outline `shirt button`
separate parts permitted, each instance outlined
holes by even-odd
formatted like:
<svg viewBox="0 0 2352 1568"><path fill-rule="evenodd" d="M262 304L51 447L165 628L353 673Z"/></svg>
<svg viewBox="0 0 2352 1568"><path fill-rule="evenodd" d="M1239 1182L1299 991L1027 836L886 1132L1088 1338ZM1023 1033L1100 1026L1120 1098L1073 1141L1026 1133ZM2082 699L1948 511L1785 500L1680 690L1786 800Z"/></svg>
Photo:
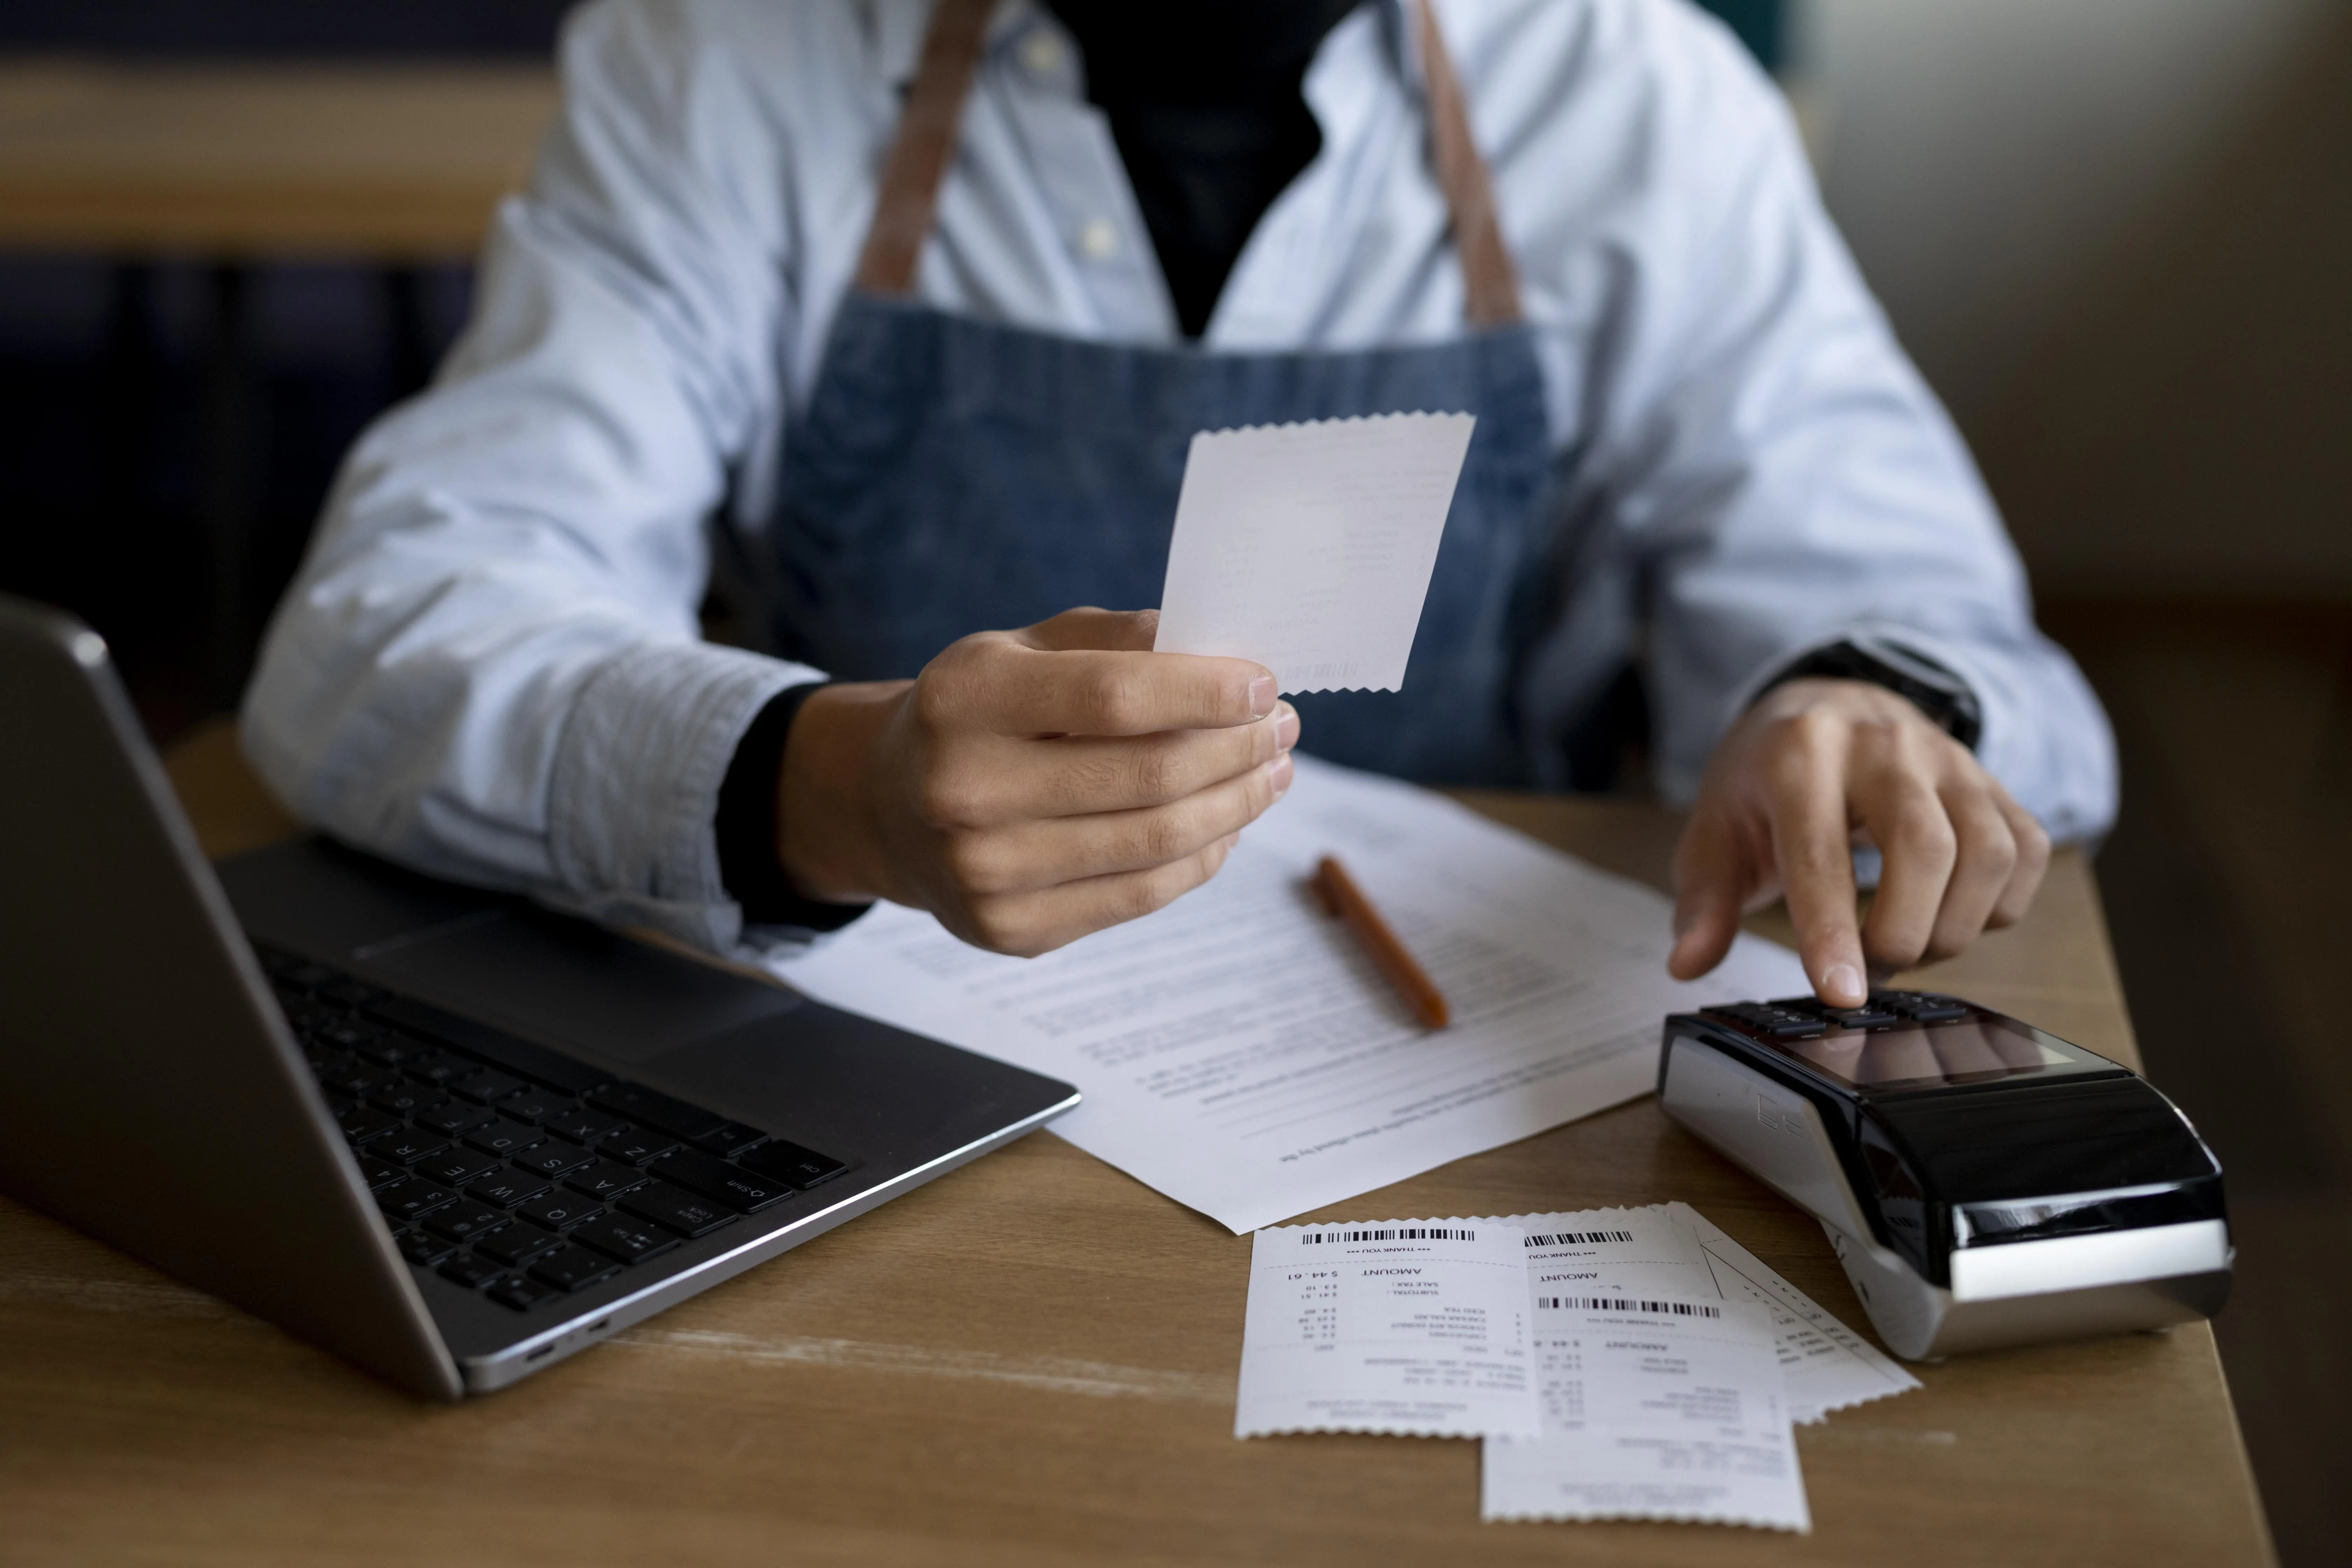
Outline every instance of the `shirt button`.
<svg viewBox="0 0 2352 1568"><path fill-rule="evenodd" d="M1051 78L1060 70L1064 58L1064 48L1059 39L1049 31L1040 28L1032 31L1021 46L1021 53L1024 63L1034 75L1042 78Z"/></svg>
<svg viewBox="0 0 2352 1568"><path fill-rule="evenodd" d="M1080 228L1077 238L1079 251L1087 259L1099 261L1110 258L1118 249L1118 234L1116 226L1107 218L1097 217L1087 220Z"/></svg>

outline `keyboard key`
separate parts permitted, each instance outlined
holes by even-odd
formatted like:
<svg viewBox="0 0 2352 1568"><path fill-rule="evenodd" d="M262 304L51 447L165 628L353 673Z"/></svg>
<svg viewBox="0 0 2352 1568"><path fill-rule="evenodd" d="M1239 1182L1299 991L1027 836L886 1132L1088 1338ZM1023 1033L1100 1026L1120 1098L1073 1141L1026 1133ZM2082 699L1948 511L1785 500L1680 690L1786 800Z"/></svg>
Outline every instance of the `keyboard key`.
<svg viewBox="0 0 2352 1568"><path fill-rule="evenodd" d="M587 1097L598 1106L685 1140L713 1131L725 1123L723 1117L637 1084L612 1083L598 1089Z"/></svg>
<svg viewBox="0 0 2352 1568"><path fill-rule="evenodd" d="M767 1134L758 1129L730 1121L689 1140L696 1147L712 1154L731 1158L767 1142Z"/></svg>
<svg viewBox="0 0 2352 1568"><path fill-rule="evenodd" d="M415 1079L436 1085L443 1085L454 1079L481 1070L478 1063L451 1052L437 1051L404 1062L402 1070Z"/></svg>
<svg viewBox="0 0 2352 1568"><path fill-rule="evenodd" d="M309 1044L320 1029L331 1026L341 1021L341 1016L303 997L283 1001L281 1008L296 1035Z"/></svg>
<svg viewBox="0 0 2352 1568"><path fill-rule="evenodd" d="M442 1277L467 1288L478 1289L503 1277L506 1271L501 1266L468 1254L462 1253L440 1265L437 1271Z"/></svg>
<svg viewBox="0 0 2352 1568"><path fill-rule="evenodd" d="M542 1180L505 1170L467 1184L466 1190L470 1195L497 1207L509 1208L547 1192L550 1184Z"/></svg>
<svg viewBox="0 0 2352 1568"><path fill-rule="evenodd" d="M474 1073L449 1079L446 1086L452 1092L480 1104L491 1104L529 1087L522 1079L494 1069L479 1069Z"/></svg>
<svg viewBox="0 0 2352 1568"><path fill-rule="evenodd" d="M495 1231L509 1223L509 1216L500 1211L471 1199L461 1200L425 1217L424 1227L456 1241L470 1241Z"/></svg>
<svg viewBox="0 0 2352 1568"><path fill-rule="evenodd" d="M446 1101L446 1097L437 1089L401 1080L371 1096L368 1104L392 1116L408 1118L436 1109Z"/></svg>
<svg viewBox="0 0 2352 1568"><path fill-rule="evenodd" d="M413 1165L415 1173L444 1185L461 1187L501 1169L500 1163L493 1158L462 1148L450 1147L439 1153L421 1158Z"/></svg>
<svg viewBox="0 0 2352 1568"><path fill-rule="evenodd" d="M456 1250L455 1244L425 1231L412 1231L401 1238L398 1245L403 1257L409 1262L419 1267L430 1268L443 1261Z"/></svg>
<svg viewBox="0 0 2352 1568"><path fill-rule="evenodd" d="M617 1266L605 1257L582 1247L567 1245L557 1251L540 1258L530 1266L530 1275L548 1284L568 1291L576 1291L601 1281L617 1271Z"/></svg>
<svg viewBox="0 0 2352 1568"><path fill-rule="evenodd" d="M311 1037L321 1044L339 1050L357 1052L362 1045L373 1041L380 1032L368 1026L356 1024L343 1018L336 1018L317 1024L311 1032Z"/></svg>
<svg viewBox="0 0 2352 1568"><path fill-rule="evenodd" d="M529 1088L499 1102L495 1108L499 1115L514 1120L542 1126L565 1114L577 1112L578 1108L575 1102L565 1097L535 1088Z"/></svg>
<svg viewBox="0 0 2352 1568"><path fill-rule="evenodd" d="M370 1016L422 1037L452 1044L508 1071L574 1096L612 1081L611 1075L572 1058L519 1039L506 1033L407 998L393 997L369 1006Z"/></svg>
<svg viewBox="0 0 2352 1568"><path fill-rule="evenodd" d="M560 1298L562 1291L524 1276L517 1275L500 1279L487 1292L490 1299L517 1310L525 1310Z"/></svg>
<svg viewBox="0 0 2352 1568"><path fill-rule="evenodd" d="M359 1157L359 1164L364 1180L372 1191L380 1189L394 1182L407 1179L408 1173L401 1167L362 1152Z"/></svg>
<svg viewBox="0 0 2352 1568"><path fill-rule="evenodd" d="M464 1141L471 1147L491 1154L509 1155L531 1148L545 1141L544 1135L536 1129L500 1118L464 1134Z"/></svg>
<svg viewBox="0 0 2352 1568"><path fill-rule="evenodd" d="M631 1266L667 1251L678 1245L677 1238L660 1230L619 1216L608 1215L583 1222L570 1233L572 1240L596 1248Z"/></svg>
<svg viewBox="0 0 2352 1568"><path fill-rule="evenodd" d="M565 1185L579 1193L596 1198L610 1198L641 1184L648 1179L646 1173L604 1160L599 1160L586 1168L574 1172L563 1178Z"/></svg>
<svg viewBox="0 0 2352 1568"><path fill-rule="evenodd" d="M675 1140L641 1129L630 1127L602 1141L595 1146L597 1152L624 1164L639 1165L671 1152L679 1146Z"/></svg>
<svg viewBox="0 0 2352 1568"><path fill-rule="evenodd" d="M366 1107L360 1107L345 1113L339 1120L339 1124L347 1141L356 1147L396 1131L406 1131L401 1122L394 1117Z"/></svg>
<svg viewBox="0 0 2352 1568"><path fill-rule="evenodd" d="M363 1037L351 1047L362 1057L383 1067L395 1067L430 1053L432 1048L412 1038L380 1029L365 1029Z"/></svg>
<svg viewBox="0 0 2352 1568"><path fill-rule="evenodd" d="M592 1146L609 1135L627 1130L631 1125L623 1120L600 1111L580 1107L573 1107L551 1118L542 1120L541 1125L550 1131L576 1143Z"/></svg>
<svg viewBox="0 0 2352 1568"><path fill-rule="evenodd" d="M457 1194L430 1183L411 1177L389 1184L376 1191L375 1197L380 1208L387 1216L395 1220L413 1220L456 1200Z"/></svg>
<svg viewBox="0 0 2352 1568"><path fill-rule="evenodd" d="M561 1238L530 1226L517 1223L476 1241L475 1251L512 1267L521 1268L531 1259L562 1245Z"/></svg>
<svg viewBox="0 0 2352 1568"><path fill-rule="evenodd" d="M549 1141L525 1152L509 1156L516 1168L551 1178L560 1177L593 1161L594 1156L574 1145L558 1141Z"/></svg>
<svg viewBox="0 0 2352 1568"><path fill-rule="evenodd" d="M778 1138L741 1157L738 1163L755 1174L772 1177L804 1190L837 1175L848 1167L845 1162Z"/></svg>
<svg viewBox="0 0 2352 1568"><path fill-rule="evenodd" d="M392 1074L368 1064L356 1064L331 1073L320 1072L319 1081L328 1091L355 1100L363 1100L396 1080Z"/></svg>
<svg viewBox="0 0 2352 1568"><path fill-rule="evenodd" d="M450 1146L446 1142L429 1133L403 1128L397 1132L375 1141L369 1151L382 1158L405 1164L413 1164L421 1160L447 1152Z"/></svg>
<svg viewBox="0 0 2352 1568"><path fill-rule="evenodd" d="M445 1136L457 1137L494 1120L493 1114L485 1109L462 1101L452 1100L414 1114L415 1125Z"/></svg>
<svg viewBox="0 0 2352 1568"><path fill-rule="evenodd" d="M689 1194L657 1179L619 1198L620 1207L688 1237L699 1237L734 1221L738 1216L729 1209Z"/></svg>
<svg viewBox="0 0 2352 1568"><path fill-rule="evenodd" d="M567 1192L558 1191L517 1206L516 1215L551 1230L561 1231L603 1215L604 1206L594 1200Z"/></svg>
<svg viewBox="0 0 2352 1568"><path fill-rule="evenodd" d="M793 1189L776 1178L755 1174L691 1150L681 1150L655 1163L649 1169L655 1175L679 1184L743 1213L757 1212L793 1196Z"/></svg>

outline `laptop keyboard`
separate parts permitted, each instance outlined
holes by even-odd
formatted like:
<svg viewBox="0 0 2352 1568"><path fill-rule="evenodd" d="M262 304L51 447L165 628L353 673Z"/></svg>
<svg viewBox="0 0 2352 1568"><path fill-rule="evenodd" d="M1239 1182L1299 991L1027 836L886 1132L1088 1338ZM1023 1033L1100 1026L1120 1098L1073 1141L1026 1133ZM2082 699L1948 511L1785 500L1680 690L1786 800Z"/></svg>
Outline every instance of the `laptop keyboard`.
<svg viewBox="0 0 2352 1568"><path fill-rule="evenodd" d="M529 1311L784 1203L845 1171L845 1163L427 1005L369 986L344 973L265 949L259 955L297 1038L408 1262L519 1311Z"/></svg>

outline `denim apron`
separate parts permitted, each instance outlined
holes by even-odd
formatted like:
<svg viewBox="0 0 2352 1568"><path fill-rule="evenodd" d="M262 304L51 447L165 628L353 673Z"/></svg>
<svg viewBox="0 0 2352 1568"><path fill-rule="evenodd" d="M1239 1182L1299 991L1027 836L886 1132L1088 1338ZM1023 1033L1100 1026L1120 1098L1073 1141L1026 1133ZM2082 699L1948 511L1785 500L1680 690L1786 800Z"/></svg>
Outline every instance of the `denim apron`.
<svg viewBox="0 0 2352 1568"><path fill-rule="evenodd" d="M1159 602L1189 439L1199 430L1415 410L1468 412L1477 416L1401 691L1297 695L1306 752L1425 783L1513 784L1536 776L1512 699L1544 598L1537 519L1550 458L1543 384L1458 89L1425 0L1412 4L1435 158L1468 288L1465 335L1441 344L1330 353L1232 353L1107 344L950 315L914 301L911 282L993 0L939 0L854 287L837 312L808 411L786 433L762 584L777 649L848 681L911 677L950 642L981 629L1022 627L1078 605L1132 609Z"/></svg>

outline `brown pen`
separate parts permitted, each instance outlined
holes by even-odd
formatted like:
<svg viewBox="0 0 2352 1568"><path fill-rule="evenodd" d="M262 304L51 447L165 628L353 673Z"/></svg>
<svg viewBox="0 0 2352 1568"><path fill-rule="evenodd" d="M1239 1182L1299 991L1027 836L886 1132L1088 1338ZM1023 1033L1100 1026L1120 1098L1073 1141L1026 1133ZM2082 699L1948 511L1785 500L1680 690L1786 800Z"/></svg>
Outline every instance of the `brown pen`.
<svg viewBox="0 0 2352 1568"><path fill-rule="evenodd" d="M1431 1030L1447 1027L1451 1016L1446 1000L1334 857L1321 858L1308 886L1326 912L1339 919L1370 956L1421 1022Z"/></svg>

